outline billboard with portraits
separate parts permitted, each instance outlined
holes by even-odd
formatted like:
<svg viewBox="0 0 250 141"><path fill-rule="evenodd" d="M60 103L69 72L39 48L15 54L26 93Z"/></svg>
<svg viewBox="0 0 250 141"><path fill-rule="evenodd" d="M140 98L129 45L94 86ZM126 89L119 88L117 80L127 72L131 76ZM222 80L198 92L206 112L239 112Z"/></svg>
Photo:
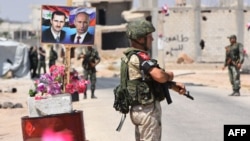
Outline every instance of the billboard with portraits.
<svg viewBox="0 0 250 141"><path fill-rule="evenodd" d="M96 8L90 7L78 7L60 6L46 5L42 5L41 9L41 13L42 19L41 24L41 43L56 43L63 44L84 45L93 45L94 43L95 32L96 18Z"/></svg>

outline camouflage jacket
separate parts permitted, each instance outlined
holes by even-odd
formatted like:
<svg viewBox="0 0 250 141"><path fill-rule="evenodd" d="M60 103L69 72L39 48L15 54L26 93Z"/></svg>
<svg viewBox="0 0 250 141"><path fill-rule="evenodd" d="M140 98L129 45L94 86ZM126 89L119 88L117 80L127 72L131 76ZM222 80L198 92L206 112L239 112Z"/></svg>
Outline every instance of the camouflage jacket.
<svg viewBox="0 0 250 141"><path fill-rule="evenodd" d="M243 51L244 49L242 44L240 43L237 43L230 45L226 47L225 46L226 51L225 60L224 66L231 65L237 65L235 64L241 63L241 65L244 61L244 51Z"/></svg>
<svg viewBox="0 0 250 141"><path fill-rule="evenodd" d="M90 50L89 51L86 47L85 52L84 56L85 54L85 56L82 62L82 64L83 68L88 70L95 69L91 67L90 63L96 63L96 61L100 61L100 57L98 51L93 48Z"/></svg>

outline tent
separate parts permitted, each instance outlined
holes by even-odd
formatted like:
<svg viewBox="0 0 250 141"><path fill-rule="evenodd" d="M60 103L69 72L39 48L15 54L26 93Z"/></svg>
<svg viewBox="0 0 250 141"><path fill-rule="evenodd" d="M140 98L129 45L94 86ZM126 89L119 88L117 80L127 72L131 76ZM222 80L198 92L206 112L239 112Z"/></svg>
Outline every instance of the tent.
<svg viewBox="0 0 250 141"><path fill-rule="evenodd" d="M22 43L17 42L12 40L9 40L4 38L0 38L0 77L4 76L7 72L11 71L14 78L21 78L26 77L30 78L30 74L29 70L30 66L28 55L28 46Z"/></svg>

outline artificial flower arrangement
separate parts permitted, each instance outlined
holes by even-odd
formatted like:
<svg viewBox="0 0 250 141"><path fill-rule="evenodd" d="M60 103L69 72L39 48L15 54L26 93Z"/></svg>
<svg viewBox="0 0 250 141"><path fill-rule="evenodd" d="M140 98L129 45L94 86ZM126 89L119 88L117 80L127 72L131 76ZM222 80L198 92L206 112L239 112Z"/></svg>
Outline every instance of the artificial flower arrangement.
<svg viewBox="0 0 250 141"><path fill-rule="evenodd" d="M40 78L34 81L34 88L29 90L29 94L31 97L35 97L35 99L40 99L49 97L53 95L62 94L63 92L63 82L65 74L65 68L64 66L60 66L54 65L50 67L49 72L51 73L46 73L40 76ZM74 68L70 72L70 80L68 84L66 84L65 88L65 92L68 93L72 94L75 92L82 93L86 91L87 85L90 82L88 81L83 79Z"/></svg>

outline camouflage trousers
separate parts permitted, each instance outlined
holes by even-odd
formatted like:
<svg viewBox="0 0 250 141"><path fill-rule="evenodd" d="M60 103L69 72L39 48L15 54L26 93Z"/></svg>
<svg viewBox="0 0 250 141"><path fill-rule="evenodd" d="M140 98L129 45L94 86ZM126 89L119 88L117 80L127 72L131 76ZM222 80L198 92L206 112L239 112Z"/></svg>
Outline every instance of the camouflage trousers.
<svg viewBox="0 0 250 141"><path fill-rule="evenodd" d="M96 72L92 71L93 70L88 70L84 69L83 73L85 81L86 80L90 80L91 84L91 90L95 90L96 80Z"/></svg>
<svg viewBox="0 0 250 141"><path fill-rule="evenodd" d="M240 70L238 69L233 65L229 65L228 67L228 71L230 82L232 86L232 88L235 92L236 91L240 89Z"/></svg>
<svg viewBox="0 0 250 141"><path fill-rule="evenodd" d="M40 77L41 71L42 67L43 69L43 73L46 73L46 62L44 61L38 61L38 74Z"/></svg>
<svg viewBox="0 0 250 141"><path fill-rule="evenodd" d="M160 102L158 101L155 102L147 105L137 105L132 107L130 111L130 117L132 122L135 126L135 135L136 141L161 141L161 134L162 130L161 119L162 114Z"/></svg>

